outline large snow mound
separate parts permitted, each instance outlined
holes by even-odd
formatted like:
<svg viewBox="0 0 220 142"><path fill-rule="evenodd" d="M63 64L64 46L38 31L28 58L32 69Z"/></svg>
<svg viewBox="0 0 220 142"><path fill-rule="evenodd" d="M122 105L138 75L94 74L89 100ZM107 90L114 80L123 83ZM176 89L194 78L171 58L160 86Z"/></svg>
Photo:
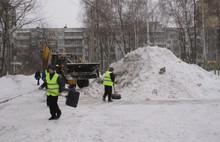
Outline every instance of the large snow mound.
<svg viewBox="0 0 220 142"><path fill-rule="evenodd" d="M196 65L192 64L188 64L182 61L178 58L169 50L165 48L160 48L155 46L153 47L146 47L140 48L128 54L121 60L112 64L115 70L117 84L115 84L116 91L120 93L123 99L134 100L147 100L186 99L201 99L205 98L210 97L210 98L220 96L220 81L220 77L206 71L200 67ZM100 96L104 93L102 84L92 83L90 87L92 87L85 92L87 94L94 95L97 91ZM159 74L159 72L162 67L166 67L166 72L163 74Z"/></svg>
<svg viewBox="0 0 220 142"><path fill-rule="evenodd" d="M118 87L121 88L121 93L126 92L131 92L127 95L134 97L136 94L140 94L142 96L146 96L145 99L165 99L192 98L204 96L220 95L220 88L219 90L220 79L219 77L208 72L196 65L188 64L182 61L178 58L169 50L164 48L154 47L143 47L145 48L140 48L128 54L121 60L111 65L115 68L115 72L117 75L117 82L119 82ZM159 70L163 67L167 68L165 74L159 74ZM208 93L212 91L212 94Z"/></svg>
<svg viewBox="0 0 220 142"><path fill-rule="evenodd" d="M0 78L0 88L1 92L5 92L1 94L0 101L2 101L6 99L6 98L15 97L20 95L24 93L24 90L28 89L26 88L30 88L34 85L32 84L37 84L37 81L35 81L34 75L29 76L21 75L7 75ZM11 90L12 91L13 89L13 94L12 94ZM37 91L37 88L36 89Z"/></svg>

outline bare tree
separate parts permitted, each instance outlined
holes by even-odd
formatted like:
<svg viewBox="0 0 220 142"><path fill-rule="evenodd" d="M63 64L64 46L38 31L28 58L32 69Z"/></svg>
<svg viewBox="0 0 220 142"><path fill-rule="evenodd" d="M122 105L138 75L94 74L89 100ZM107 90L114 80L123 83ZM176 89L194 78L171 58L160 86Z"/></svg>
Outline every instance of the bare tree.
<svg viewBox="0 0 220 142"><path fill-rule="evenodd" d="M117 41L113 26L114 20L115 20L111 11L112 11L112 5L111 1L95 0L94 1L88 0L82 0L84 3L86 12L85 17L86 17L85 22L89 30L88 33L89 39L90 57L90 61L95 61L100 60L101 62L101 68L105 68L106 68L108 64L108 60L109 62L111 57L112 58L116 61L116 56L112 56L111 55L112 51L113 53L112 55L115 55L114 45L112 45L118 42ZM107 39L111 39L112 40L107 40ZM112 41L116 41L116 42L112 42Z"/></svg>
<svg viewBox="0 0 220 142"><path fill-rule="evenodd" d="M36 4L36 0L1 0L0 3L0 29L2 32L2 40L3 44L2 55L2 61L0 73L1 76L6 74L6 72L10 70L10 62L12 58L11 54L12 52L12 48L13 44L12 39L12 35L17 29L34 22L37 21L37 18L33 17L34 12L34 8Z"/></svg>
<svg viewBox="0 0 220 142"><path fill-rule="evenodd" d="M180 43L181 51L181 59L189 63L191 63L195 61L196 60L191 58L194 57L195 59L195 55L193 56L195 49L195 38L194 34L195 34L193 29L194 25L194 4L196 3L190 0L166 0L162 2L163 10L165 10L164 12L168 14L168 15L172 18L168 20L173 20L174 27L178 30ZM173 22L168 22L171 23Z"/></svg>
<svg viewBox="0 0 220 142"><path fill-rule="evenodd" d="M150 15L154 13L155 7L150 7L149 2L151 0L91 0L82 0L85 6L84 6L86 11L85 22L89 30L90 30L89 35L90 44L91 48L96 52L93 56L97 54L102 63L105 69L111 62L121 59L126 54L136 49L137 48L146 44L148 40L147 37L147 28Z"/></svg>

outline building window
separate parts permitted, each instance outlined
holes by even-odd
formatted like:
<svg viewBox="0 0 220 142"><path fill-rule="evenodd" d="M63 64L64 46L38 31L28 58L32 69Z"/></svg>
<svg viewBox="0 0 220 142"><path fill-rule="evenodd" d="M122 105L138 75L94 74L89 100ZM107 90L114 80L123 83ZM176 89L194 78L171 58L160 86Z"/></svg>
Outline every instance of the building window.
<svg viewBox="0 0 220 142"><path fill-rule="evenodd" d="M82 32L66 32L65 31L64 36L82 36Z"/></svg>
<svg viewBox="0 0 220 142"><path fill-rule="evenodd" d="M82 40L70 39L66 39L65 41L65 45L72 45L70 44L75 45L82 45Z"/></svg>
<svg viewBox="0 0 220 142"><path fill-rule="evenodd" d="M17 33L17 36L20 37L29 37L30 35L30 33Z"/></svg>

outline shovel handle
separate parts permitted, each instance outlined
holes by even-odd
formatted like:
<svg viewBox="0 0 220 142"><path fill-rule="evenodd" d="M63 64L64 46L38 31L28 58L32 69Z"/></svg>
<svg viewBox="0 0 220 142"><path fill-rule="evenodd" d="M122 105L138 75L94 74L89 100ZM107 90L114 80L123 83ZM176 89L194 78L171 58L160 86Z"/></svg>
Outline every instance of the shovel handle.
<svg viewBox="0 0 220 142"><path fill-rule="evenodd" d="M113 85L114 93L116 93L114 83Z"/></svg>

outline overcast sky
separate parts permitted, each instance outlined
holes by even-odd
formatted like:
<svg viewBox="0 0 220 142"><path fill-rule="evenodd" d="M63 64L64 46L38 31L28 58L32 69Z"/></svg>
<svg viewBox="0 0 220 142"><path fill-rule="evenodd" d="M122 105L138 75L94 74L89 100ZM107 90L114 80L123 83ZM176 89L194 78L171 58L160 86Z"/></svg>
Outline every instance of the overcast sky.
<svg viewBox="0 0 220 142"><path fill-rule="evenodd" d="M66 25L71 28L80 27L82 26L80 16L80 0L39 0L41 5L42 5L43 10L42 11L45 18L46 16L49 26L56 28L61 28L65 26Z"/></svg>

